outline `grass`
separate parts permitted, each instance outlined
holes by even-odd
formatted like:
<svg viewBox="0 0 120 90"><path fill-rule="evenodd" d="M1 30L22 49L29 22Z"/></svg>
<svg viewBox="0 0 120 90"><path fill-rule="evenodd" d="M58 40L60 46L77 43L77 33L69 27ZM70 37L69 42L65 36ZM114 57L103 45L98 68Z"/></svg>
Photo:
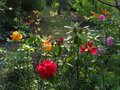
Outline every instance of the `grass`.
<svg viewBox="0 0 120 90"><path fill-rule="evenodd" d="M45 17L45 22L43 26L44 29L41 31L43 35L52 35L57 37L62 36L66 36L65 33L69 30L63 27L65 26L70 26L71 24L70 14L69 16L68 14L63 12L63 14L59 15L54 15L55 12L56 14L56 12L49 10L45 11L43 14ZM52 16L53 15L55 16Z"/></svg>

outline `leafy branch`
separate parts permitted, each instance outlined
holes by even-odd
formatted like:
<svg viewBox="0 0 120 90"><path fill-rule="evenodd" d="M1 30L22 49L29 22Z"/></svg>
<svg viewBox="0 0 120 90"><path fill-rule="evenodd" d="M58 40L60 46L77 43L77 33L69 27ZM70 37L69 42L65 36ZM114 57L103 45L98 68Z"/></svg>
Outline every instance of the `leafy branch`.
<svg viewBox="0 0 120 90"><path fill-rule="evenodd" d="M118 9L120 12L120 2L117 0L115 0L115 4L113 4L109 2L107 2L103 0L98 0L99 2L105 4L109 6L114 7Z"/></svg>

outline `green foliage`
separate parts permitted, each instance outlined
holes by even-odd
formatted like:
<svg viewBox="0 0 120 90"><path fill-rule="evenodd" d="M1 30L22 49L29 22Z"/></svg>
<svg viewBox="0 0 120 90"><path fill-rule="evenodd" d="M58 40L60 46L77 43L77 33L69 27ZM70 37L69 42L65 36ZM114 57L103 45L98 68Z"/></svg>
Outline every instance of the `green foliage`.
<svg viewBox="0 0 120 90"><path fill-rule="evenodd" d="M45 1L43 0L35 0L37 1L33 0L22 0L22 8L27 11L34 10L40 10L44 9L45 3Z"/></svg>
<svg viewBox="0 0 120 90"><path fill-rule="evenodd" d="M10 31L17 30L23 31L22 32L23 37L28 35L30 37L25 38L21 41L21 45L17 49L13 51L6 50L6 48L0 48L0 89L11 90L51 90L74 90L72 89L79 90L119 90L120 86L120 49L119 51L120 45L120 29L119 27L120 19L116 10L112 9L109 9L109 7L105 6L101 4L94 0L78 0L66 1L75 9L82 15L86 15L87 16L83 21L75 23L71 23L71 26L65 26L65 29L61 28L65 23L71 21L66 19L67 15L59 15L63 18L57 18L59 16L52 16L53 19L47 19L45 23L45 27L46 27L50 30L48 31L53 33L53 28L57 29L56 27L61 27L58 29L63 29L65 31L58 31L65 34L66 28L69 28L69 32L66 33L66 36L62 42L57 36L49 36L39 35L39 31L34 29L38 29L41 23L42 25L40 16L41 12L34 10L29 19L28 12L25 13L24 11L36 9L40 10L43 9L44 11L45 0L39 0L35 1L31 0L23 0L21 4L13 5L12 6L14 10L8 7L6 7L5 2L0 4L0 13L1 17L0 26L0 39L7 38L7 35L5 38L4 33L9 33L9 38L11 33ZM48 58L57 64L57 72L54 77L48 78L44 80L41 77L37 72L36 66L40 63ZM95 12L100 15L103 15L102 11L105 7L108 12L105 16L106 17L104 21L94 17L91 12ZM107 44L106 40L110 35L113 39L113 43L114 42L111 46ZM61 4L55 0L52 8L57 9ZM14 11L14 16L7 16L8 11L12 13ZM7 45L15 42L10 40L9 40ZM98 50L96 49L101 48L99 53L92 49ZM84 26L87 21L89 26ZM9 4L14 4L17 2L14 1ZM46 29L42 32L47 32ZM64 4L64 0L63 0L62 4ZM65 21L62 24L61 21ZM60 21L59 19L64 19ZM116 15L113 14L116 12ZM110 16L109 18L106 16ZM55 18L57 22L54 20ZM47 33L48 35L51 33ZM112 0L109 1L112 2Z"/></svg>

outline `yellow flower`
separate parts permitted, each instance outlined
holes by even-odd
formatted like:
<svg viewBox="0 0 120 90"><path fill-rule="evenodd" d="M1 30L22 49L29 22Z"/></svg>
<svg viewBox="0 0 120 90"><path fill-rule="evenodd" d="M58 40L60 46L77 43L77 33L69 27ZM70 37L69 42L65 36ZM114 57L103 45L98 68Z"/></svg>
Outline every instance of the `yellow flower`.
<svg viewBox="0 0 120 90"><path fill-rule="evenodd" d="M46 40L46 41L42 43L42 48L46 51L50 52L51 48L52 50L52 44L48 41L50 40Z"/></svg>
<svg viewBox="0 0 120 90"><path fill-rule="evenodd" d="M11 38L13 41L17 41L23 38L22 33L21 35L19 31L15 31L13 32L12 33Z"/></svg>

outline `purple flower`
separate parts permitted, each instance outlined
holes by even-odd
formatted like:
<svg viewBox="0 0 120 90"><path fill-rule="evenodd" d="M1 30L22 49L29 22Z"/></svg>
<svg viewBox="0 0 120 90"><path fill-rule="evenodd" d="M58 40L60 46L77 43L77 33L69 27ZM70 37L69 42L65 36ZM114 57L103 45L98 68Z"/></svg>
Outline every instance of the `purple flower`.
<svg viewBox="0 0 120 90"><path fill-rule="evenodd" d="M100 56L102 53L102 49L99 47L98 46L96 53L97 51L97 56Z"/></svg>
<svg viewBox="0 0 120 90"><path fill-rule="evenodd" d="M108 46L112 46L113 44L113 39L110 35L110 37L108 37L106 41L107 45Z"/></svg>
<svg viewBox="0 0 120 90"><path fill-rule="evenodd" d="M104 16L106 15L100 15L99 18L99 20L104 21L106 17Z"/></svg>

